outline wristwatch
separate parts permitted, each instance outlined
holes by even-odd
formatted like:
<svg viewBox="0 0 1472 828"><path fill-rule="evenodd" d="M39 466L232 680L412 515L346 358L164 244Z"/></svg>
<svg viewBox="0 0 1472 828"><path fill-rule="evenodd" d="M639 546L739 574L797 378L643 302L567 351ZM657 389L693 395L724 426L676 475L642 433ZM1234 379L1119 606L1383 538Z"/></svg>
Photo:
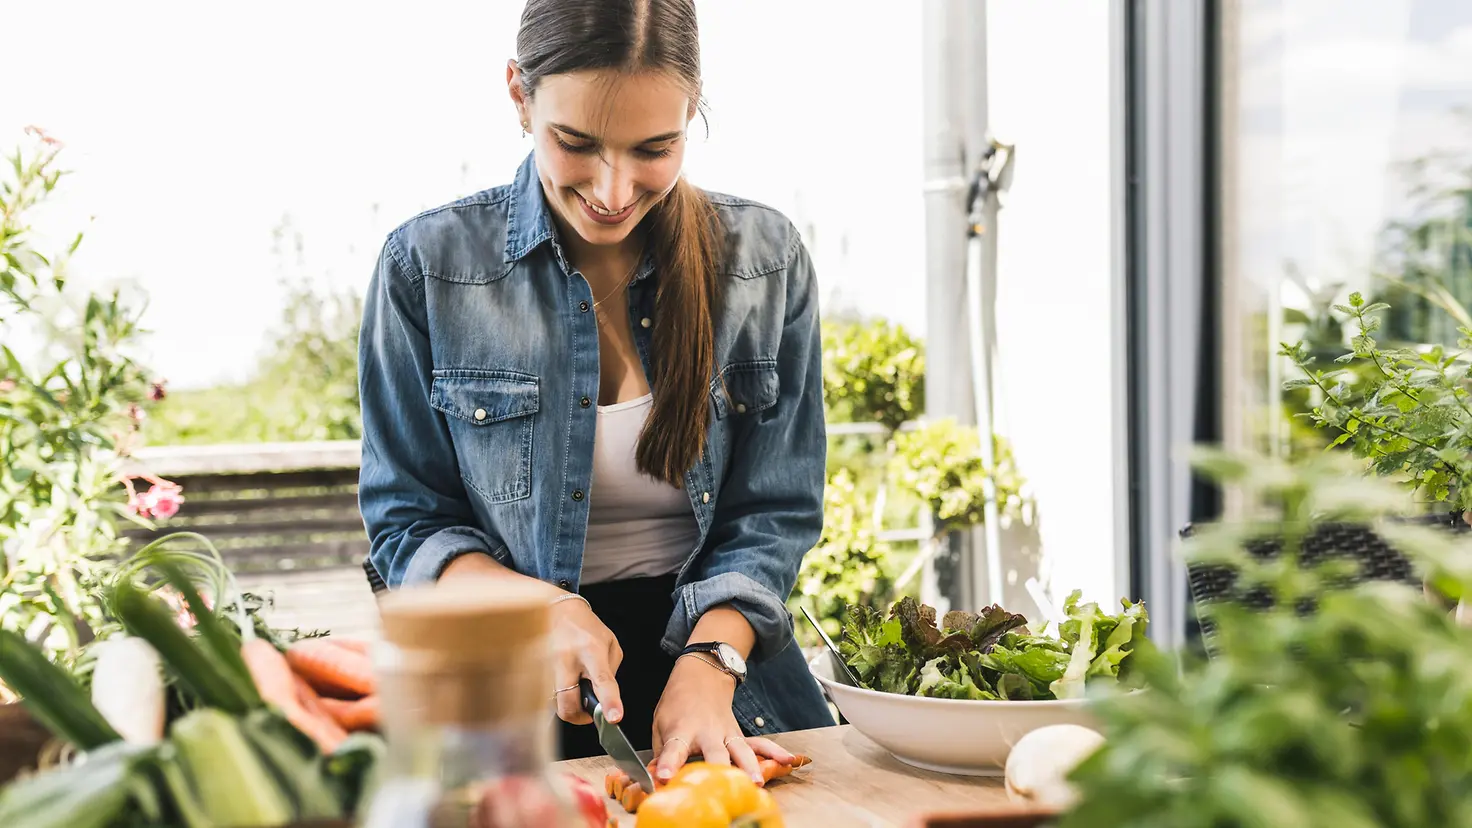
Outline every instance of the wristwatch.
<svg viewBox="0 0 1472 828"><path fill-rule="evenodd" d="M738 684L744 682L747 672L745 660L735 648L723 642L701 642L687 645L680 653L680 657L693 654L708 654L714 657L714 661L709 663L735 678Z"/></svg>

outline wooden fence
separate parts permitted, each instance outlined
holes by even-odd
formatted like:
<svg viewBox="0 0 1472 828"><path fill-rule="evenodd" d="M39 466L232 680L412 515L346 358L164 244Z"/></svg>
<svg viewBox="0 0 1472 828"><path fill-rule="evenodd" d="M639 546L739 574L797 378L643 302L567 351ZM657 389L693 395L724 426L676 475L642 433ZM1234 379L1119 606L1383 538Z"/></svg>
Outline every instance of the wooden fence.
<svg viewBox="0 0 1472 828"><path fill-rule="evenodd" d="M342 635L376 636L377 616L373 596L362 568L369 546L357 502L359 446L356 440L305 443L156 447L138 452L136 468L180 484L185 501L179 513L152 532L135 529L125 533L140 541L176 531L195 531L210 539L236 574L242 588L272 600L267 619L276 626L331 630Z"/></svg>

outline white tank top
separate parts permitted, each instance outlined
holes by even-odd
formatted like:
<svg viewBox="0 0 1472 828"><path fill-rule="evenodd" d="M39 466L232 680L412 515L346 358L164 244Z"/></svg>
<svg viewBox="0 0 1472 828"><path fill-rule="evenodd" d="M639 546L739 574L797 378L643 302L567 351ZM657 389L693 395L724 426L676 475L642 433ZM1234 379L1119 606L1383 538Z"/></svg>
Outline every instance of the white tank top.
<svg viewBox="0 0 1472 828"><path fill-rule="evenodd" d="M637 442L652 405L652 395L608 406L598 405L588 523L581 579L584 584L634 577L663 575L677 571L699 542L698 526L686 491L638 472L635 457Z"/></svg>

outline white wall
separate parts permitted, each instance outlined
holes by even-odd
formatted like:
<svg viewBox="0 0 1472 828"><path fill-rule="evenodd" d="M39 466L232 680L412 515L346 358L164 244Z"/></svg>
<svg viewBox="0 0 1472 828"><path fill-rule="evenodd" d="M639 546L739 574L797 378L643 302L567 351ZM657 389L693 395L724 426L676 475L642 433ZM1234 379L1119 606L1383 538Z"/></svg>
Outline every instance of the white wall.
<svg viewBox="0 0 1472 828"><path fill-rule="evenodd" d="M1044 575L1058 601L1076 587L1105 607L1114 606L1127 584L1116 582L1114 546L1115 490L1127 484L1123 468L1115 469L1112 447L1114 385L1111 368L1111 335L1122 321L1111 318L1111 188L1109 3L1094 0L1039 4L1028 0L988 0L990 123L998 140L1017 144L1014 182L1004 199L998 238L998 428L1012 440L1020 468L1029 479L1038 503Z"/></svg>

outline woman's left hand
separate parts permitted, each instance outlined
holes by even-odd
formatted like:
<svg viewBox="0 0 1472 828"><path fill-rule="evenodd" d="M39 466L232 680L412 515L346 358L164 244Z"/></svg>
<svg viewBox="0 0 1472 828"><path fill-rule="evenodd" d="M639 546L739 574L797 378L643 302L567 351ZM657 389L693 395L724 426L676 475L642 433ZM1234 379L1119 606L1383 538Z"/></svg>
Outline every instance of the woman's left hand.
<svg viewBox="0 0 1472 828"><path fill-rule="evenodd" d="M705 762L716 764L734 764L749 775L760 785L764 779L758 763L761 756L781 762L793 762L793 755L765 738L745 738L732 711L736 679L696 656L686 656L677 662L654 714L653 747L657 760L655 776L657 782L667 782L692 755L700 755Z"/></svg>

